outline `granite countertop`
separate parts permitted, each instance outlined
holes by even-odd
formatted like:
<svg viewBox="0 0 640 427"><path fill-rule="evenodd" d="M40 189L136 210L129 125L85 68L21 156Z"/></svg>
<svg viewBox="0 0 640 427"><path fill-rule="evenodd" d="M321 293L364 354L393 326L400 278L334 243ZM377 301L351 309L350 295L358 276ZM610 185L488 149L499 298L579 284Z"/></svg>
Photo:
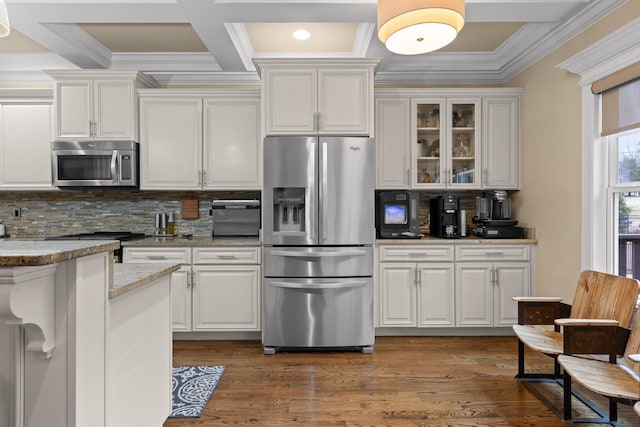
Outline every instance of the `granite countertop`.
<svg viewBox="0 0 640 427"><path fill-rule="evenodd" d="M418 239L376 239L376 245L389 244L404 244L408 245L413 244L482 244L493 245L500 244L536 244L538 243L537 239L488 239L471 236L460 238L449 239L429 236L428 235Z"/></svg>
<svg viewBox="0 0 640 427"><path fill-rule="evenodd" d="M113 282L109 292L109 298L112 299L127 293L144 285L180 269L181 265L177 264L123 264L117 263L113 265Z"/></svg>
<svg viewBox="0 0 640 427"><path fill-rule="evenodd" d="M126 241L121 242L123 247L133 247L137 246L144 247L160 247L164 246L173 247L197 247L220 246L255 246L259 247L263 244L258 237L220 237L202 236L184 237L181 235L174 237L155 237L153 236L142 239Z"/></svg>
<svg viewBox="0 0 640 427"><path fill-rule="evenodd" d="M33 240L5 239L7 240L0 240L0 267L21 266L39 266L53 264L81 257L118 249L120 245L118 241L93 240L77 241L55 241Z"/></svg>

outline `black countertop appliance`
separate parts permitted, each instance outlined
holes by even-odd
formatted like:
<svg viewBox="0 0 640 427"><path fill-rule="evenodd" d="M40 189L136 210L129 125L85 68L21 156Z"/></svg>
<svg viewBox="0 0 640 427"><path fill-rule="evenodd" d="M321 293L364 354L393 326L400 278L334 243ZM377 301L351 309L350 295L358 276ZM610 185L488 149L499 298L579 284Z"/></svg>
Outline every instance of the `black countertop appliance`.
<svg viewBox="0 0 640 427"><path fill-rule="evenodd" d="M442 238L460 238L460 232L459 197L452 195L443 195L430 199L430 235Z"/></svg>

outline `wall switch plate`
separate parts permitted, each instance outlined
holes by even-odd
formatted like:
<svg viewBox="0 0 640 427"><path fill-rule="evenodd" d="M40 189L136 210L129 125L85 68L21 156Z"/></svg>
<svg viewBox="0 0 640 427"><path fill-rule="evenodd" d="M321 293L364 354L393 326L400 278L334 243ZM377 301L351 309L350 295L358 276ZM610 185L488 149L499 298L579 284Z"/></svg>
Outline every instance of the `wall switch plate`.
<svg viewBox="0 0 640 427"><path fill-rule="evenodd" d="M16 219L20 219L22 214L22 210L19 206L18 208L14 208L12 214L12 218Z"/></svg>

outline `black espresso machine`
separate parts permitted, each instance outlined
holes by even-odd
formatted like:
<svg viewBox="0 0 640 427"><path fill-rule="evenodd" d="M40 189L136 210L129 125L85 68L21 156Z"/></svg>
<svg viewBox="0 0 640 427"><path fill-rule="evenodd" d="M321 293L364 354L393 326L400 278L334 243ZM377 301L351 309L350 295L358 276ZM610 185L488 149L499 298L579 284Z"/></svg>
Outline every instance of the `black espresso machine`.
<svg viewBox="0 0 640 427"><path fill-rule="evenodd" d="M446 238L457 238L461 237L462 228L465 224L461 224L459 198L453 195L442 195L430 199L430 234L435 237Z"/></svg>
<svg viewBox="0 0 640 427"><path fill-rule="evenodd" d="M483 197L476 197L476 210L477 214L472 219L474 226L472 230L475 235L480 237L487 238L512 239L524 238L524 228L517 226L518 221L511 218L510 198L508 196L506 191L500 190L484 192Z"/></svg>

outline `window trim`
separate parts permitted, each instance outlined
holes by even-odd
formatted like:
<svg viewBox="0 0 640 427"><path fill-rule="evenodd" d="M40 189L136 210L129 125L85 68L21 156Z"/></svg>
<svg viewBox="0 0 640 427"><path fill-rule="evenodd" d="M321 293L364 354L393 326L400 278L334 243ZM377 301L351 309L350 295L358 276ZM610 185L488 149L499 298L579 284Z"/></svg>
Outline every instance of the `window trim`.
<svg viewBox="0 0 640 427"><path fill-rule="evenodd" d="M601 120L601 95L594 95L591 91L591 84L597 80L620 70L636 62L640 54L640 18L637 18L609 35L559 64L560 68L579 75L582 94L582 209L581 216L582 222L581 269L593 269L608 272L616 272L616 267L613 262L615 254L611 244L613 227L613 196L608 185L608 152L605 138L600 136ZM605 230L600 224L606 224Z"/></svg>

